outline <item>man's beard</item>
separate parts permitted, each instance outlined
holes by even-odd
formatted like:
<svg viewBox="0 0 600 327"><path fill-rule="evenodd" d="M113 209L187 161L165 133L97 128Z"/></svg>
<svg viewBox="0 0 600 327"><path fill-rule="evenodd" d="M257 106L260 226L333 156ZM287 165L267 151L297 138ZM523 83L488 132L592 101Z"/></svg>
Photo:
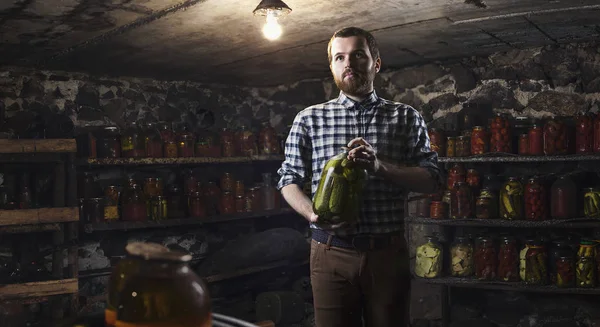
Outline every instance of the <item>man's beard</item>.
<svg viewBox="0 0 600 327"><path fill-rule="evenodd" d="M371 82L374 80L376 72L375 69L372 69L365 73L368 75L366 76L362 73L353 72L353 78L346 80L345 81L343 76L341 80L334 75L334 80L337 87L343 92L348 95L353 96L361 96L366 94L371 91Z"/></svg>

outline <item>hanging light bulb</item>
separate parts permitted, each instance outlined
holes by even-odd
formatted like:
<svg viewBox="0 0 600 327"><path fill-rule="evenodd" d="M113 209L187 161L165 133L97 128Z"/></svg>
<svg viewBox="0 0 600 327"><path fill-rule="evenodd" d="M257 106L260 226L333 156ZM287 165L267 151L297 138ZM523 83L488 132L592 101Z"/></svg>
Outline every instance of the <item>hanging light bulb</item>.
<svg viewBox="0 0 600 327"><path fill-rule="evenodd" d="M266 38L270 40L275 40L279 38L282 33L282 29L278 21L279 18L285 16L291 12L291 8L288 7L283 1L279 0L262 0L258 6L253 11L254 15L262 16L266 16L266 22L263 28L263 33Z"/></svg>

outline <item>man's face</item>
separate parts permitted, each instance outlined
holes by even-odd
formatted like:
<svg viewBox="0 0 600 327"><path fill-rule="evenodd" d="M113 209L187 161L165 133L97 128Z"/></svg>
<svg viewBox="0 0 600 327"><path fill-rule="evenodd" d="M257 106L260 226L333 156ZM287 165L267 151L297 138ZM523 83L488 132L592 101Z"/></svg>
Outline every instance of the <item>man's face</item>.
<svg viewBox="0 0 600 327"><path fill-rule="evenodd" d="M367 94L373 90L373 81L377 72L379 71L381 62L379 58L374 61L371 55L366 39L358 36L350 36L352 37L335 38L332 43L331 50L332 60L329 64L336 84L339 89L346 94L353 96L361 96Z"/></svg>

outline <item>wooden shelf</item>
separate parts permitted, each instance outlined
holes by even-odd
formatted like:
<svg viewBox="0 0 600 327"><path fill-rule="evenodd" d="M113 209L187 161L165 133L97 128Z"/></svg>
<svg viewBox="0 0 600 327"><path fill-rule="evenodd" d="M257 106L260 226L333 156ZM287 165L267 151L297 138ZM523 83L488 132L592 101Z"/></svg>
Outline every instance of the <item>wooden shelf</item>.
<svg viewBox="0 0 600 327"><path fill-rule="evenodd" d="M285 261L280 261L270 264L242 269L232 272L225 273L208 276L203 279L208 283L213 283L240 277L275 269L279 268L290 267L296 267L308 264L310 260L306 260L299 262L292 262L288 260L283 260Z"/></svg>
<svg viewBox="0 0 600 327"><path fill-rule="evenodd" d="M76 207L64 207L60 208L48 208L30 209L8 210L0 210L0 226L7 226L30 225L55 223L70 222L74 222L79 221L79 209Z"/></svg>
<svg viewBox="0 0 600 327"><path fill-rule="evenodd" d="M495 290L512 291L521 291L545 293L581 294L600 295L600 288L562 288L552 285L533 285L522 282L485 281L480 281L475 279L469 278L447 277L427 279L418 277L413 277L413 280L424 283L442 285L453 287L470 288Z"/></svg>
<svg viewBox="0 0 600 327"><path fill-rule="evenodd" d="M227 163L240 163L280 161L284 160L284 155L256 155L258 156L234 157L199 157L177 158L114 158L92 159L86 159L78 160L77 165L82 166L113 166L146 165L183 165L204 164Z"/></svg>
<svg viewBox="0 0 600 327"><path fill-rule="evenodd" d="M20 153L76 153L76 139L0 139L0 153L6 154L7 153L13 154Z"/></svg>
<svg viewBox="0 0 600 327"><path fill-rule="evenodd" d="M580 154L549 156L527 156L512 154L488 153L488 154L464 157L438 157L438 162L443 163L492 163L496 162L500 163L504 162L521 163L529 162L533 163L537 162L541 163L546 162L557 162L580 161L593 161L600 160L600 154Z"/></svg>
<svg viewBox="0 0 600 327"><path fill-rule="evenodd" d="M77 278L73 278L69 279L26 283L16 284L0 285L0 300L7 300L27 298L42 297L64 294L78 293L78 282Z"/></svg>
<svg viewBox="0 0 600 327"><path fill-rule="evenodd" d="M105 231L120 230L122 231L136 229L162 228L166 227L185 226L211 224L231 221L258 218L262 218L295 213L291 208L281 208L283 209L248 213L243 213L228 215L220 215L203 218L192 218L170 219L159 221L145 221L139 222L121 221L97 223L88 223L83 226L85 233L91 233L97 231Z"/></svg>
<svg viewBox="0 0 600 327"><path fill-rule="evenodd" d="M600 219L582 218L577 218L566 220L551 220L539 221L517 220L491 219L438 219L414 217L406 217L405 222L413 224L426 224L433 225L456 226L485 227L539 228L600 228Z"/></svg>

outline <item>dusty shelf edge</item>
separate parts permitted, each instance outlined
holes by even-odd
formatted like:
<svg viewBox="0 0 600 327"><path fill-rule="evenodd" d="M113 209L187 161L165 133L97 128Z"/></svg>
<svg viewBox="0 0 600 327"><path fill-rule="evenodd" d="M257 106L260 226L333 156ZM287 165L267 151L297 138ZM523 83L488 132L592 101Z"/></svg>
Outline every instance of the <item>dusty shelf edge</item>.
<svg viewBox="0 0 600 327"><path fill-rule="evenodd" d="M76 207L58 207L56 208L21 209L13 210L0 210L0 226L21 226L46 224L72 222L79 222L79 209Z"/></svg>
<svg viewBox="0 0 600 327"><path fill-rule="evenodd" d="M44 297L54 295L78 293L78 278L70 278L68 279L43 281L13 284L4 284L0 285L0 300L7 300L38 297Z"/></svg>
<svg viewBox="0 0 600 327"><path fill-rule="evenodd" d="M113 158L91 159L77 159L77 166L109 166L144 165L175 165L198 164L231 163L267 162L274 161L284 161L284 155L256 155L258 156L234 157L196 157L174 158Z"/></svg>
<svg viewBox="0 0 600 327"><path fill-rule="evenodd" d="M544 162L579 161L591 161L600 160L600 154L579 154L563 155L547 156L543 155L539 156L526 156L513 154L509 155L501 155L488 154L480 156L456 157L438 157L438 163L467 163L490 162Z"/></svg>
<svg viewBox="0 0 600 327"><path fill-rule="evenodd" d="M586 218L576 218L565 220L549 220L539 221L517 220L489 219L439 219L415 217L406 217L404 222L411 224L423 224L432 225L455 226L486 227L501 227L524 228L553 228L566 227L577 228L600 227L600 219Z"/></svg>

